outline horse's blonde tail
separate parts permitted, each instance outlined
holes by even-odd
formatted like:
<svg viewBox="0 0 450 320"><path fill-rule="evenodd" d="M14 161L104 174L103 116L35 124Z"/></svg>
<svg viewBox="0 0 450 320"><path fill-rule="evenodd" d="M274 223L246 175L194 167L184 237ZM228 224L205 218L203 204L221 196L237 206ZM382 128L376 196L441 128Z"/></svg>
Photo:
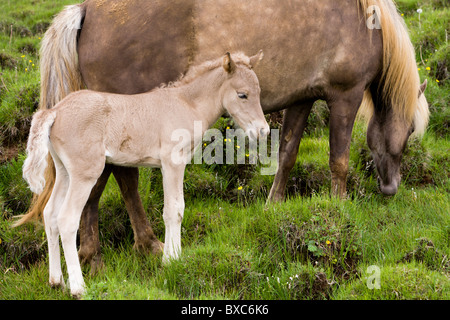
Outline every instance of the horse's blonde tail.
<svg viewBox="0 0 450 320"><path fill-rule="evenodd" d="M48 109L52 107L70 93L82 89L83 83L78 61L77 44L77 38L85 12L84 6L79 5L68 6L59 14L55 18L52 24L43 37L40 53L41 88L40 105L40 109Z"/></svg>
<svg viewBox="0 0 450 320"><path fill-rule="evenodd" d="M40 105L40 110L50 109L70 93L79 90L83 88L83 83L78 61L77 44L77 38L83 20L85 15L85 7L82 5L76 5L68 6L60 13L55 18L52 24L45 34L42 41L40 52L40 62L41 82ZM45 185L43 190L39 195L34 194L30 209L25 215L21 216L19 220L14 223L14 226L19 226L31 220L39 220L42 216L43 211L52 191L55 179L55 168L49 154L46 161L47 165L44 174Z"/></svg>
<svg viewBox="0 0 450 320"><path fill-rule="evenodd" d="M42 194L46 183L45 176L45 172L49 161L51 161L50 156L48 158L50 138L49 140L50 131L56 117L56 110L39 110L33 117L27 145L27 157L23 166L23 177L27 182L32 192L38 195ZM35 217L35 213L31 211L25 215L19 217L20 219L15 222L13 226L18 226L30 220Z"/></svg>
<svg viewBox="0 0 450 320"><path fill-rule="evenodd" d="M383 39L383 66L380 91L382 98L390 104L397 115L401 116L408 122L414 124L415 128L415 134L420 135L424 133L427 125L429 116L428 105L424 96L420 98L418 96L420 84L419 74L417 69L415 52L412 44L405 24L392 0L358 0L365 14L370 14L370 10L371 6L376 6L379 10L381 26L381 31Z"/></svg>

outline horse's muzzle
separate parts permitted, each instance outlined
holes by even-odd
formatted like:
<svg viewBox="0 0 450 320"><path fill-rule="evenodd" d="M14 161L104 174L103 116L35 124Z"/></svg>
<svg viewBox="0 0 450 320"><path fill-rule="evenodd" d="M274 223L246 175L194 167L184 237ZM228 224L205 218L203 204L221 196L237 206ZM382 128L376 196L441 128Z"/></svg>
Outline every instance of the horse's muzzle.
<svg viewBox="0 0 450 320"><path fill-rule="evenodd" d="M391 196L396 194L398 192L398 188L400 183L400 181L395 179L388 184L384 184L381 180L379 180L379 184L381 192L385 195Z"/></svg>

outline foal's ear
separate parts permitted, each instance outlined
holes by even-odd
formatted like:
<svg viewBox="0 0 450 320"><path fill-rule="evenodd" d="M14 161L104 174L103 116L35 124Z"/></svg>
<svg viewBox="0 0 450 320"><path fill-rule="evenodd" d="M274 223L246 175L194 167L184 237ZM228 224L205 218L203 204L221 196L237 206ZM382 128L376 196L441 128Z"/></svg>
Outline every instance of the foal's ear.
<svg viewBox="0 0 450 320"><path fill-rule="evenodd" d="M227 52L223 59L223 68L224 68L226 72L230 74L234 72L236 68L236 65L234 61L233 61L229 52Z"/></svg>
<svg viewBox="0 0 450 320"><path fill-rule="evenodd" d="M251 57L250 58L250 66L253 68L257 66L259 62L263 59L264 55L263 51L261 50L260 49L259 53Z"/></svg>
<svg viewBox="0 0 450 320"><path fill-rule="evenodd" d="M420 98L421 95L424 94L425 91L427 87L427 78L421 86L420 84L418 97Z"/></svg>

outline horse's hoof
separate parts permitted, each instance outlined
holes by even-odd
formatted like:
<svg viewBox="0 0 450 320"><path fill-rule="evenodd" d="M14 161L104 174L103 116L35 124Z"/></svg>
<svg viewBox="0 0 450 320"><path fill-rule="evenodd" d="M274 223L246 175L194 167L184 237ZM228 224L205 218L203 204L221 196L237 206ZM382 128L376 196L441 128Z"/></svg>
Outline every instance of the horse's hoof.
<svg viewBox="0 0 450 320"><path fill-rule="evenodd" d="M93 275L97 273L104 268L104 265L101 256L101 254L96 252L89 252L80 250L78 253L80 264L83 266L89 265L90 267L90 274Z"/></svg>
<svg viewBox="0 0 450 320"><path fill-rule="evenodd" d="M90 275L94 275L100 273L105 267L100 255L98 254L93 257L90 262Z"/></svg>
<svg viewBox="0 0 450 320"><path fill-rule="evenodd" d="M157 239L156 239L152 241L140 242L136 242L133 247L133 249L139 252L146 253L144 254L150 253L154 255L157 255L163 253L164 247L164 243L163 243Z"/></svg>

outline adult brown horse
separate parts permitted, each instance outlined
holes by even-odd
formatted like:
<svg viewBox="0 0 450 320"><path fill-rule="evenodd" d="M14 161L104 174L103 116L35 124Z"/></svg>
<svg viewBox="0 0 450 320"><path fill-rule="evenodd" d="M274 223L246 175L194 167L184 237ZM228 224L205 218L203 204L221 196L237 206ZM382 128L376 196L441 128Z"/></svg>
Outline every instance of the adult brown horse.
<svg viewBox="0 0 450 320"><path fill-rule="evenodd" d="M300 140L313 104L319 98L327 101L330 111L330 162L332 194L345 196L351 134L356 115L364 97L365 104L372 112L368 128L368 143L378 170L381 191L386 194L396 193L400 180L400 160L408 138L414 130L420 134L425 130L428 118L428 106L423 94L425 86L420 87L414 50L403 22L392 0L246 0L168 0L162 1L88 0L82 4L68 7L58 15L43 39L41 54L41 108L50 108L69 93L85 86L93 90L129 94L144 92L164 82L173 81L193 64L208 60L229 51L242 51L248 54L263 49L266 58L255 69L261 84L261 103L266 113L285 109L279 156L279 166L269 197L272 201L283 200L286 182L297 157ZM135 235L135 246L159 251L160 243L153 233L141 203L138 192L138 170L109 166L97 183L85 208L79 254L84 262L98 262L100 249L98 238L98 201L110 174L114 174L124 197ZM49 171L45 192L35 201L34 207L20 222L25 221L41 212L52 187L53 173Z"/></svg>

